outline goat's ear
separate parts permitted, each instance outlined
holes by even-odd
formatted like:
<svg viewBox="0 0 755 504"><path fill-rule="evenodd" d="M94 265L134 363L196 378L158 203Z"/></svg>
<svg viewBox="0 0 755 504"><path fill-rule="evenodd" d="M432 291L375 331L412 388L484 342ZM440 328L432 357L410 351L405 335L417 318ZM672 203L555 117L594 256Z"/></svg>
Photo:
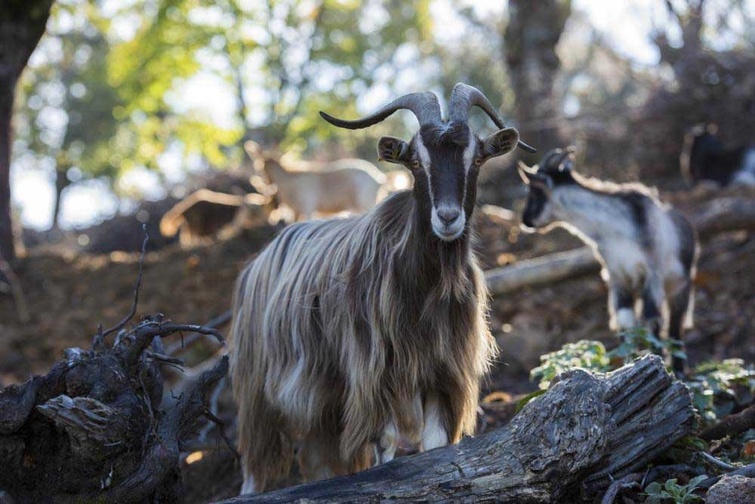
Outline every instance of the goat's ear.
<svg viewBox="0 0 755 504"><path fill-rule="evenodd" d="M378 159L391 163L404 164L408 162L410 158L411 150L409 144L402 140L394 137L384 136L378 141Z"/></svg>
<svg viewBox="0 0 755 504"><path fill-rule="evenodd" d="M520 161L519 161L517 166L519 175L525 184L530 186L539 188L547 192L551 191L553 183L550 177L539 172L535 169L529 167Z"/></svg>
<svg viewBox="0 0 755 504"><path fill-rule="evenodd" d="M510 151L516 147L519 140L519 134L517 130L513 128L505 128L494 133L483 140L483 157L486 159L502 155Z"/></svg>
<svg viewBox="0 0 755 504"><path fill-rule="evenodd" d="M573 169L575 158L575 154L577 150L576 146L572 145L565 149L567 154L562 161L560 167L559 165L559 170L569 172L571 172Z"/></svg>

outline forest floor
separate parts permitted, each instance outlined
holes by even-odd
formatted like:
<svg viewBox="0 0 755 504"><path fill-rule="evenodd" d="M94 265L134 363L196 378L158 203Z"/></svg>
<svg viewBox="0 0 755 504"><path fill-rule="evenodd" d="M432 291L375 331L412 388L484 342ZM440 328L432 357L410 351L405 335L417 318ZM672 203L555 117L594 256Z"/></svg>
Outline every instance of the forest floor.
<svg viewBox="0 0 755 504"><path fill-rule="evenodd" d="M11 297L0 296L0 385L23 382L33 374L44 374L68 347L88 347L98 326L114 326L131 308L139 254L117 253L102 255L35 254L33 250L15 266L30 310L31 321L22 324ZM486 429L504 423L514 412L512 397L535 390L538 386L529 380L529 371L538 365L540 355L560 348L564 343L587 339L603 341L609 349L619 343L607 328L606 288L597 274L541 288L527 288L518 293L492 298L490 323L502 351L496 366L484 385L484 396L496 391L496 404L487 405L481 426ZM233 282L241 268L276 234L277 228L261 225L230 239L185 250L176 245L146 254L137 316L161 312L177 323L203 323L229 309ZM721 234L703 244L696 284L696 327L685 335L690 364L735 357L750 363L755 361L755 235L741 231ZM582 246L581 242L561 229L544 235L522 233L517 224L478 211L477 219L478 241L477 247L484 269ZM237 464L228 450L220 449L206 454L201 461L186 466L190 501L199 502L236 495L241 479ZM696 191L661 195L663 199L690 213L704 201L727 194L723 191ZM179 353L191 367L215 353L217 346L201 343ZM226 393L221 400L221 418L232 420L234 412Z"/></svg>

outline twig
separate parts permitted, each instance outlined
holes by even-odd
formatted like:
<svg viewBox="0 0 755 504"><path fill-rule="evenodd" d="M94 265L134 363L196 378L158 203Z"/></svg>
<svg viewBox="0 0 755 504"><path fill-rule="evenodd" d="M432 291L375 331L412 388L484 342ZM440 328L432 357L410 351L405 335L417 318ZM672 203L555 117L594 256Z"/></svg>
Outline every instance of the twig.
<svg viewBox="0 0 755 504"><path fill-rule="evenodd" d="M687 475L698 476L705 473L703 469L698 467L694 467L684 464L675 464L671 465L666 465L656 466L648 470L643 479L640 485L644 488L646 482L651 482L661 479L666 480L672 475L681 473Z"/></svg>
<svg viewBox="0 0 755 504"><path fill-rule="evenodd" d="M11 266L0 253L0 271L5 277L9 284L19 318L23 324L30 321L30 316L23 289L19 280Z"/></svg>
<svg viewBox="0 0 755 504"><path fill-rule="evenodd" d="M217 416L217 412L219 411L218 405L219 399L226 382L226 377L223 377L214 388L214 389L211 395L206 414L205 415L209 419L216 424L221 427L221 436L223 433L222 431L223 423ZM212 429L214 423L209 423L203 427L199 435L199 440L204 442ZM218 421L213 420L218 419Z"/></svg>
<svg viewBox="0 0 755 504"><path fill-rule="evenodd" d="M240 460L240 455L233 445L225 432L225 423L218 417L208 410L205 410L204 415L209 421L217 425L220 436L227 448L234 456L238 460Z"/></svg>
<svg viewBox="0 0 755 504"><path fill-rule="evenodd" d="M167 346L166 354L172 355L176 352L189 346L204 336L204 334L202 333L195 332L185 337L183 335L180 341L174 342ZM205 328L216 329L223 326L231 320L232 316L232 310L227 310L227 311L215 317L201 326Z"/></svg>
<svg viewBox="0 0 755 504"><path fill-rule="evenodd" d="M145 237L142 244L141 254L139 262L139 267L138 274L134 290L134 297L132 306L129 314L125 317L117 324L103 333L102 334L102 338L103 338L114 332L121 330L128 321L132 319L136 312L138 301L139 291L142 279L144 261L146 253L146 249L149 239L149 235L146 228L146 224L143 224L142 227Z"/></svg>
<svg viewBox="0 0 755 504"><path fill-rule="evenodd" d="M135 328L128 334L134 338L130 345L121 347L125 361L128 366L133 367L138 361L142 353L155 337L162 337L182 331L192 331L212 335L221 345L224 344L224 340L218 331L198 325L178 324L163 320L161 314L154 317L147 319Z"/></svg>
<svg viewBox="0 0 755 504"><path fill-rule="evenodd" d="M701 451L697 453L707 461L711 464L723 470L728 471L732 471L737 469L737 467L730 464L726 463L704 451Z"/></svg>
<svg viewBox="0 0 755 504"><path fill-rule="evenodd" d="M628 488L639 487L638 481L642 479L642 474L636 473L632 473L620 479L613 481L604 495L601 501L601 504L613 504L620 491Z"/></svg>
<svg viewBox="0 0 755 504"><path fill-rule="evenodd" d="M722 439L728 435L734 436L751 428L755 428L755 403L740 412L736 414L730 415L717 424L705 430L700 434L700 438L707 441Z"/></svg>
<svg viewBox="0 0 755 504"><path fill-rule="evenodd" d="M755 478L755 463L753 463L741 468L735 470L728 473L727 476L734 476L738 475L743 476L750 478ZM719 475L707 479L700 483L698 486L703 489L707 489L711 487L721 479L723 475Z"/></svg>

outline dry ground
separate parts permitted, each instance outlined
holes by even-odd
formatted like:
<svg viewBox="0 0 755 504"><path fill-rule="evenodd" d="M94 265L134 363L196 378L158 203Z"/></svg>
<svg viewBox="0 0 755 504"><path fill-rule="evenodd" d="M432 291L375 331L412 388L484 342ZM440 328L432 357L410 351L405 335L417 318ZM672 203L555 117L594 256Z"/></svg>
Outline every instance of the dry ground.
<svg viewBox="0 0 755 504"><path fill-rule="evenodd" d="M33 373L44 373L68 346L88 346L99 324L110 328L130 310L139 254L84 255L67 257L63 255L32 255L21 260L17 269L31 313L31 322L21 324L10 296L0 297L0 381L3 385L28 379ZM499 391L514 395L534 390L535 385L528 381L528 371L537 365L541 354L559 348L563 343L585 339L602 339L609 347L617 343L607 328L606 289L598 276L589 276L544 288L523 290L519 293L493 299L490 321L503 353L485 386L485 393ZM229 309L233 281L243 265L273 237L277 229L262 225L230 240L188 250L172 247L147 254L137 314L163 313L178 323L202 323ZM686 335L690 362L736 357L755 363L755 286L755 236L744 231L720 235L703 245L696 291L696 328ZM582 245L562 230L544 236L523 234L516 225L478 213L479 252L485 269ZM235 494L241 477L229 452L219 451L188 467L191 501L201 502ZM663 195L683 210L691 211L697 204L722 193L699 192ZM497 425L513 411L511 405L486 408L485 425ZM182 354L192 366L212 353L215 348L200 344ZM222 398L223 416L230 420L234 414L227 398Z"/></svg>

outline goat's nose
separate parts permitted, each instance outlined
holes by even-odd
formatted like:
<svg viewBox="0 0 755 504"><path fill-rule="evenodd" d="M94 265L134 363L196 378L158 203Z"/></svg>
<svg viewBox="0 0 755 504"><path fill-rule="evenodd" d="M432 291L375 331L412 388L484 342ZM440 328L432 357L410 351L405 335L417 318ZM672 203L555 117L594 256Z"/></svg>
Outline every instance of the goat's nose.
<svg viewBox="0 0 755 504"><path fill-rule="evenodd" d="M442 208L437 211L438 216L444 225L449 225L453 223L458 218L460 214L460 210L456 208L451 208L445 207L447 208Z"/></svg>

